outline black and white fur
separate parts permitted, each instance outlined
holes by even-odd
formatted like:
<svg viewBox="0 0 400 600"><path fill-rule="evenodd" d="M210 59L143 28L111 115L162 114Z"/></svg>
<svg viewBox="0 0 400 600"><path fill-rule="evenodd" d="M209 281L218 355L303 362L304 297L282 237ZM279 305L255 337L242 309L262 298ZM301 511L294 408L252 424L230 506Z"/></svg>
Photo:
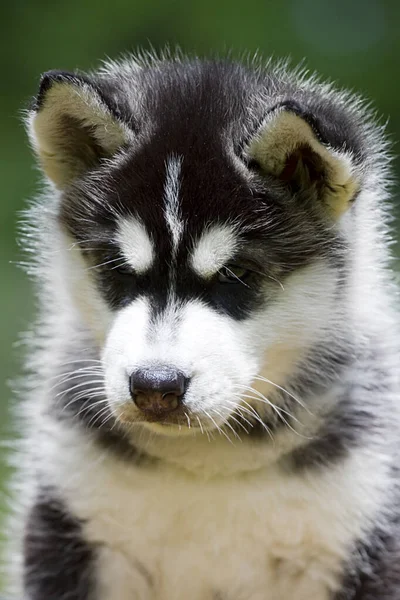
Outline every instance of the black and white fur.
<svg viewBox="0 0 400 600"><path fill-rule="evenodd" d="M281 65L250 65L167 56L128 58L88 75L54 72L44 74L37 99L27 119L30 138L48 181L42 198L29 209L25 240L34 259L33 266L41 312L29 349L27 382L19 405L23 437L19 447L7 568L12 597L38 600L400 600L399 374L397 316L392 306L397 292L390 275L386 207L389 178L387 149L383 133L357 98ZM135 370L160 365L179 369L189 381L181 406L166 419L149 419L129 397L129 375Z"/></svg>

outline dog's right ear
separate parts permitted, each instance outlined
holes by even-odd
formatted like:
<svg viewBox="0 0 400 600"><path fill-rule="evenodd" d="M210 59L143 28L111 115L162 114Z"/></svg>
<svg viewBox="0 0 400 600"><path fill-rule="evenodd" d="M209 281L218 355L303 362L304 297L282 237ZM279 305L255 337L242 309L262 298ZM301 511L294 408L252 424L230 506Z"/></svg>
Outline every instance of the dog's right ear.
<svg viewBox="0 0 400 600"><path fill-rule="evenodd" d="M95 84L88 78L68 72L50 71L42 77L39 91L34 108L30 111L28 119L28 131L32 145L47 176L59 189L63 189L74 180L96 165L103 158L110 157L131 140L133 133L129 128L118 116L113 108L108 104Z"/></svg>

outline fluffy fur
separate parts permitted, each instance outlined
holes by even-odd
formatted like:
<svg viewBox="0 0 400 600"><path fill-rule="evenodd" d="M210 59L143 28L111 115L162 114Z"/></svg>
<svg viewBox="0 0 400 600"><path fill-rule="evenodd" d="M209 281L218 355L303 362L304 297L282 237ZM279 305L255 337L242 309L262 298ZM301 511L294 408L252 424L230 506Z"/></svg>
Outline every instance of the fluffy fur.
<svg viewBox="0 0 400 600"><path fill-rule="evenodd" d="M27 120L32 143L48 179L45 195L28 210L25 242L36 259L31 270L38 284L40 315L29 349L29 382L18 409L22 436L15 459L18 463L7 566L14 598L86 600L260 600L397 600L400 596L400 491L397 458L400 437L397 315L391 303L397 291L390 278L386 206L389 178L387 149L382 131L357 98L281 65L251 65L167 56L160 58L128 58L88 75L51 72L43 77L39 93ZM177 409L166 416L143 414L130 394L129 377L139 369L157 369L160 365L179 370L189 383Z"/></svg>

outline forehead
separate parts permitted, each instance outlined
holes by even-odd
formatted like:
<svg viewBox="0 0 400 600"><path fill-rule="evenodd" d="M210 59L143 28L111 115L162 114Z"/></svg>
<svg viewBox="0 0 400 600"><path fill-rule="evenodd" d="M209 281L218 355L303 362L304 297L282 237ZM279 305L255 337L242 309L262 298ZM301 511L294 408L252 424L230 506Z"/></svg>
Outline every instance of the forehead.
<svg viewBox="0 0 400 600"><path fill-rule="evenodd" d="M110 192L107 197L107 204L121 214L139 216L155 234L158 229L164 235L166 229L173 231L179 213L181 223L185 225L185 234L196 235L211 223L222 223L233 222L245 224L253 216L256 209L260 204L260 198L256 198L242 166L239 162L221 142L217 148L215 140L209 144L200 144L192 148L186 148L183 143L177 152L163 151L159 138L155 138L143 149L127 159L117 172L110 177L119 184L113 189L110 185Z"/></svg>
<svg viewBox="0 0 400 600"><path fill-rule="evenodd" d="M212 274L234 255L253 209L254 201L246 181L229 162L229 157L215 157L206 161L194 160L189 153L186 157L182 154L168 154L153 176L148 160L141 165L143 157L139 156L135 162L128 161L119 179L125 181L126 197L130 197L125 210L120 200L117 222L117 239L127 259L137 263L139 255L143 266L131 264L136 268L146 268L162 257L168 262L188 262L195 271L205 277ZM137 176L141 169L150 171L148 175ZM121 199L121 187L118 194Z"/></svg>

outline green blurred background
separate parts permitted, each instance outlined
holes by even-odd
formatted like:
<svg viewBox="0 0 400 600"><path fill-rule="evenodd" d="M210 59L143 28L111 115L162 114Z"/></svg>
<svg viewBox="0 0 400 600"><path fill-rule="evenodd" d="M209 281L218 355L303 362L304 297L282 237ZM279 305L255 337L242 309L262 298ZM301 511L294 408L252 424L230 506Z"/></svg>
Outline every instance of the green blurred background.
<svg viewBox="0 0 400 600"><path fill-rule="evenodd" d="M140 47L157 49L167 44L203 55L232 49L235 54L258 51L264 56L291 57L295 64L305 59L306 66L343 86L357 90L371 100L384 120L389 119L388 132L393 140L400 140L400 0L266 0L257 2L238 0L189 0L183 1L117 0L102 3L97 0L73 0L53 2L34 0L3 1L0 10L1 79L0 110L1 135L0 154L0 178L2 190L0 207L1 281L0 307L1 331L0 358L0 439L5 439L11 434L7 411L11 394L7 383L19 370L18 333L26 328L33 314L33 301L31 291L25 276L15 264L21 257L15 241L17 214L39 188L39 179L21 122L21 112L36 91L40 74L49 69L94 68L101 59ZM0 492L5 480L5 466L0 467ZM5 449L0 445L0 466L5 456ZM399 173L400 162L395 158L395 172Z"/></svg>

